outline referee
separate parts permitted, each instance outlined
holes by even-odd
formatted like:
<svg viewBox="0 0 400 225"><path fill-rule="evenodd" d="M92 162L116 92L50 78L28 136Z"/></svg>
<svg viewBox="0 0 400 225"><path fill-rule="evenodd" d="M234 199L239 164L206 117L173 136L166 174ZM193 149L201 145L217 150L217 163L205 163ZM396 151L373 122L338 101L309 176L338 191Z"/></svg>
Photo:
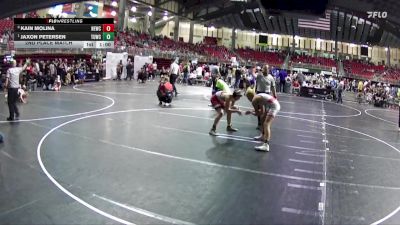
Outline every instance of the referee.
<svg viewBox="0 0 400 225"><path fill-rule="evenodd" d="M5 86L3 87L7 88L7 99L9 110L9 116L6 121L11 121L18 120L19 118L19 111L17 107L18 94L18 90L20 86L20 82L22 78L22 73L27 67L30 62L30 59L28 59L23 67L17 67L17 64L15 60L12 61L11 66L7 71Z"/></svg>
<svg viewBox="0 0 400 225"><path fill-rule="evenodd" d="M173 87L173 91L175 92L175 98L178 94L175 83L176 83L176 79L178 78L180 70L179 64L179 58L176 58L172 64L171 63L170 70L170 83L171 83Z"/></svg>
<svg viewBox="0 0 400 225"><path fill-rule="evenodd" d="M256 94L265 93L271 95L276 98L277 98L276 91L276 86L274 77L270 74L269 73L269 67L268 65L264 65L262 69L262 73L258 73L256 79L256 83L255 90ZM259 129L261 125L260 116L258 116L258 125L257 129Z"/></svg>

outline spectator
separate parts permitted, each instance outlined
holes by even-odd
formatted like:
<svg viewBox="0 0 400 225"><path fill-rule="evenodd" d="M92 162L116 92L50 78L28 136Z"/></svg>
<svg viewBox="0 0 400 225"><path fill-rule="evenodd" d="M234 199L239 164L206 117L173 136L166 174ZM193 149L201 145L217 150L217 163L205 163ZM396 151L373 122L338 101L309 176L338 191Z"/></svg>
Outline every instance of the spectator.
<svg viewBox="0 0 400 225"><path fill-rule="evenodd" d="M121 76L123 71L123 66L122 61L121 59L117 66L116 71L117 69L117 78L115 79L120 80L121 80Z"/></svg>
<svg viewBox="0 0 400 225"><path fill-rule="evenodd" d="M241 78L242 74L242 73L239 67L237 69L236 67L235 74L235 81L234 88L237 89L239 88Z"/></svg>
<svg viewBox="0 0 400 225"><path fill-rule="evenodd" d="M292 87L293 85L292 93L295 94L299 94L300 92L300 85L298 80L296 79L294 79L293 83Z"/></svg>
<svg viewBox="0 0 400 225"><path fill-rule="evenodd" d="M343 91L344 87L344 82L345 81L341 80L338 85L337 88L337 103L341 103L341 104L343 103L342 96Z"/></svg>
<svg viewBox="0 0 400 225"><path fill-rule="evenodd" d="M281 92L285 92L285 90L286 80L287 74L286 69L285 71L284 69L280 71L279 74L280 85L279 90Z"/></svg>
<svg viewBox="0 0 400 225"><path fill-rule="evenodd" d="M133 76L134 70L131 60L128 60L128 63L126 67L127 71L127 77L125 79L126 81L129 77L129 81L130 79L131 81Z"/></svg>
<svg viewBox="0 0 400 225"><path fill-rule="evenodd" d="M95 81L99 81L100 80L100 76L101 70L100 65L97 61L94 66Z"/></svg>

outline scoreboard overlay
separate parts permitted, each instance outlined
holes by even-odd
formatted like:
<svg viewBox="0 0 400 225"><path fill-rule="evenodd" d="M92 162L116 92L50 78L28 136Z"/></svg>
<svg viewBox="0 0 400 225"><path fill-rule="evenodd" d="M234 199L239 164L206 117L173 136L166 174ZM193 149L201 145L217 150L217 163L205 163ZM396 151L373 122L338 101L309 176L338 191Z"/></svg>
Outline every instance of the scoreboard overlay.
<svg viewBox="0 0 400 225"><path fill-rule="evenodd" d="M114 48L114 18L95 18L91 19L83 18L14 18L14 45L16 49L37 48L60 48L65 49L80 48L107 49Z"/></svg>

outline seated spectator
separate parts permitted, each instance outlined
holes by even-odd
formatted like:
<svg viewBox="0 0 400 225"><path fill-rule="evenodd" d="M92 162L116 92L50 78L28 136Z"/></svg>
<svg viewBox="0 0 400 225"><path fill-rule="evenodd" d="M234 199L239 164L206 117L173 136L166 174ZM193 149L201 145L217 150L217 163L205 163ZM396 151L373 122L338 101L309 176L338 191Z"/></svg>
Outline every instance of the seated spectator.
<svg viewBox="0 0 400 225"><path fill-rule="evenodd" d="M52 86L54 83L54 79L53 77L49 75L45 75L44 79L43 80L43 90L52 90Z"/></svg>
<svg viewBox="0 0 400 225"><path fill-rule="evenodd" d="M300 85L298 80L296 78L293 82L292 87L293 85L292 93L295 94L299 94L300 92Z"/></svg>
<svg viewBox="0 0 400 225"><path fill-rule="evenodd" d="M18 93L19 99L21 103L27 103L28 92L27 94L26 90L26 86L24 85L22 86L20 86L19 90L18 88Z"/></svg>
<svg viewBox="0 0 400 225"><path fill-rule="evenodd" d="M194 70L192 73L191 72L189 76L188 83L190 85L192 85L196 83L197 75L197 74Z"/></svg>
<svg viewBox="0 0 400 225"><path fill-rule="evenodd" d="M137 82L139 82L139 79L141 83L145 83L147 79L147 74L144 67L138 72L138 75Z"/></svg>
<svg viewBox="0 0 400 225"><path fill-rule="evenodd" d="M57 77L57 78L54 83L53 88L52 90L56 91L60 91L61 89L61 78L59 74Z"/></svg>
<svg viewBox="0 0 400 225"><path fill-rule="evenodd" d="M372 91L369 91L366 95L366 100L368 104L371 104L372 102L373 96Z"/></svg>

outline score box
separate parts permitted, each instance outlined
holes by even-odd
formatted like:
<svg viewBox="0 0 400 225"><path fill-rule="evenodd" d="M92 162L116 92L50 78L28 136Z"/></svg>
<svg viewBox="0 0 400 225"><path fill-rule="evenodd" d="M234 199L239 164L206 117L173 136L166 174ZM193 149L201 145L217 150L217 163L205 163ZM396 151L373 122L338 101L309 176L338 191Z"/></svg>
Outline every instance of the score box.
<svg viewBox="0 0 400 225"><path fill-rule="evenodd" d="M114 32L114 24L103 24L103 32Z"/></svg>
<svg viewBox="0 0 400 225"><path fill-rule="evenodd" d="M103 32L103 39L101 40L106 41L114 41L114 32Z"/></svg>

